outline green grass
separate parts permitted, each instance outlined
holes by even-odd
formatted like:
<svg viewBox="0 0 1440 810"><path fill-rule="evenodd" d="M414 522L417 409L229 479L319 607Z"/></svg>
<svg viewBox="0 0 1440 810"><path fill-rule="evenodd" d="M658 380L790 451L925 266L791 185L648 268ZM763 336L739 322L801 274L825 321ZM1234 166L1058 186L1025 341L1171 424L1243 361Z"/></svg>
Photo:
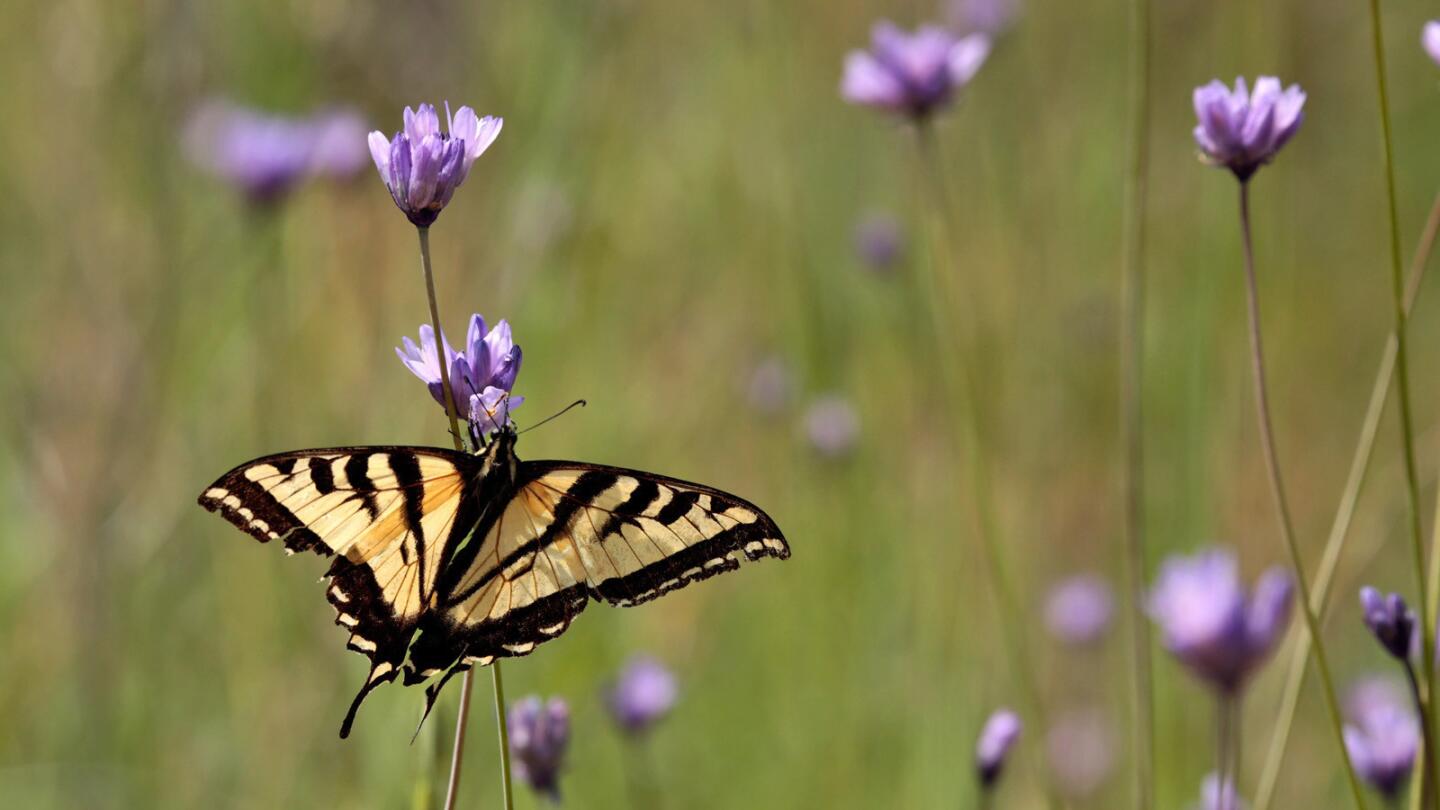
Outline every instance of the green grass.
<svg viewBox="0 0 1440 810"><path fill-rule="evenodd" d="M351 185L312 184L264 217L183 161L178 132L188 109L213 92L282 111L353 102L378 129L395 128L403 104L447 99L506 117L506 129L432 231L441 312L453 336L471 311L510 319L525 350L523 423L584 396L591 405L523 438L521 456L578 458L645 468L728 487L766 507L787 532L795 557L756 565L633 611L593 606L563 639L506 667L509 695L562 694L575 706L574 744L563 788L572 807L625 807L628 753L608 724L597 691L631 652L652 651L680 673L683 701L651 742L656 782L669 807L969 807L973 735L992 706L1018 702L947 433L953 425L932 406L934 375L914 349L916 311L906 285L923 257L909 132L838 100L840 62L879 15L913 23L920 11L874 3L434 3L407 15L344 5L75 3L20 3L0 26L0 404L0 804L31 807L395 807L409 802L422 752L407 742L422 699L417 689L383 688L368 701L349 742L335 735L366 662L346 652L317 582L325 563L256 545L193 505L202 486L239 461L284 448L363 443L447 444L444 417L391 351L427 318L413 232L368 170ZM1153 556L1219 539L1238 547L1249 573L1282 560L1251 411L1233 180L1194 160L1189 89L1211 78L1274 72L1309 91L1305 128L1254 184L1257 253L1278 438L1302 546L1317 563L1390 321L1384 205L1363 3L1157 3L1146 363L1147 525ZM1097 570L1118 583L1121 524L1117 325L1125 107L1125 5L1035 2L938 133L957 207L957 271L981 315L996 502L1004 548L1028 609L1023 616L1050 708L1101 703L1125 740L1122 634L1088 657L1044 645L1038 601L1048 583L1072 570ZM1390 413L1340 578L1329 635L1341 684L1386 665L1350 607L1360 581L1411 589L1397 429ZM1386 5L1403 244L1412 245L1440 177L1440 72L1417 46L1426 5L1404 0ZM1158 808L1188 804L1209 764L1209 714L1203 691L1169 660L1156 661ZM1320 700L1307 690L1277 806L1337 805L1345 792ZM1423 505L1434 497L1440 321L1427 294L1417 307L1411 348ZM864 418L861 445L841 464L815 458L798 431L804 401L831 389L853 396ZM904 216L913 248L895 279L868 276L852 254L851 225L875 207ZM462 806L499 804L488 678L478 679ZM791 362L801 399L778 417L754 413L743 398L750 365L772 351ZM1283 674L1270 665L1248 698L1245 793L1253 789ZM1040 732L1031 728L999 806L1037 807ZM1086 807L1124 806L1131 782L1116 772ZM433 719L449 738L455 690Z"/></svg>

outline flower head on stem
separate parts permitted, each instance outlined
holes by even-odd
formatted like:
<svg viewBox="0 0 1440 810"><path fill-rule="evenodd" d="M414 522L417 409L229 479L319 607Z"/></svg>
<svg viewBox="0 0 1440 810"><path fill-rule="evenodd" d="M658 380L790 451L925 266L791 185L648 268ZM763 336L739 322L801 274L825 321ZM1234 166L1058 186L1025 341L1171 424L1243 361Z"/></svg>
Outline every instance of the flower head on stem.
<svg viewBox="0 0 1440 810"><path fill-rule="evenodd" d="M976 747L976 773L983 790L991 790L997 782L1012 750L1018 741L1022 731L1022 724L1018 715L1010 709L1002 708L992 713L987 719L978 737Z"/></svg>
<svg viewBox="0 0 1440 810"><path fill-rule="evenodd" d="M671 711L678 696L678 686L674 674L656 660L647 656L636 656L625 665L614 684L606 690L605 701L612 717L620 729L631 735L640 735L647 731Z"/></svg>
<svg viewBox="0 0 1440 810"><path fill-rule="evenodd" d="M547 703L537 696L530 696L513 703L508 715L509 740L516 776L529 784L535 790L553 800L558 800L560 796L558 782L570 736L570 711L567 703L562 698L552 698Z"/></svg>
<svg viewBox="0 0 1440 810"><path fill-rule="evenodd" d="M514 343L510 325L503 319L487 331L484 318L476 313L471 317L464 351L456 351L442 334L440 339L456 404L467 418L472 433L479 439L499 431L508 425L510 412L524 401L524 397L511 395L520 369L522 358L521 347ZM434 330L428 323L419 327L420 341L418 345L407 336L396 350L397 356L413 374L425 383L432 397L444 407L446 402L440 366L441 351L437 350Z"/></svg>
<svg viewBox="0 0 1440 810"><path fill-rule="evenodd" d="M425 228L432 224L466 178L474 162L497 138L503 125L503 119L487 116L480 119L470 107L461 107L452 117L447 106L447 132L441 132L437 110L430 104L421 104L416 110L406 107L404 111L404 128L388 139L379 131L370 132L368 142L372 158L396 205L416 227Z"/></svg>
<svg viewBox="0 0 1440 810"><path fill-rule="evenodd" d="M1352 690L1347 701L1349 720L1344 727L1344 737L1347 754L1360 777L1389 801L1396 799L1413 771L1421 739L1421 731L1414 707L1390 682L1382 679L1368 679L1356 685Z"/></svg>
<svg viewBox="0 0 1440 810"><path fill-rule="evenodd" d="M926 25L909 34L886 20L874 25L870 51L854 50L846 58L841 87L841 95L851 103L872 107L920 121L949 104L976 74L989 54L990 40L984 33L959 36L939 26Z"/></svg>
<svg viewBox="0 0 1440 810"><path fill-rule="evenodd" d="M1193 101L1198 120L1194 135L1204 160L1211 165L1228 168L1242 181L1248 180L1261 165L1268 164L1297 131L1303 121L1304 92L1295 84L1283 89L1278 78L1263 76L1255 81L1253 92L1248 90L1244 78L1237 78L1233 90L1216 80L1194 90Z"/></svg>

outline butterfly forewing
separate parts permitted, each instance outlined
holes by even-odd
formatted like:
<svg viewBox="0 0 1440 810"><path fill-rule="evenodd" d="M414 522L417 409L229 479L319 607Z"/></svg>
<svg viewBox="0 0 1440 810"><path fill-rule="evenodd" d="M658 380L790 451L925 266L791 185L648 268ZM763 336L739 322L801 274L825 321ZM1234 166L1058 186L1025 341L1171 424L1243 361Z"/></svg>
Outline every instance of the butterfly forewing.
<svg viewBox="0 0 1440 810"><path fill-rule="evenodd" d="M371 658L371 671L346 720L343 735L367 692L398 675L414 632L423 614L437 602L436 586L447 549L474 526L482 509L474 486L480 462L472 456L437 449L369 447L299 451L256 459L222 476L201 495L200 503L261 541L282 540L288 552L309 551L335 557L328 572L327 597L337 611L336 622L351 632L346 646Z"/></svg>

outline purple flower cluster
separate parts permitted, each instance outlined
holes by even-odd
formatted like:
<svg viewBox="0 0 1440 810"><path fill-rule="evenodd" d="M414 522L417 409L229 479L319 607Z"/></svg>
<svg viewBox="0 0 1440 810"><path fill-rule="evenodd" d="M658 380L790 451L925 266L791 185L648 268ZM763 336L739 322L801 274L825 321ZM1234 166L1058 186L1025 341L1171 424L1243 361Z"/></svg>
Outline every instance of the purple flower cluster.
<svg viewBox="0 0 1440 810"><path fill-rule="evenodd" d="M871 50L853 51L846 58L840 93L849 102L898 114L919 122L949 103L967 85L983 64L990 50L990 39L981 33L960 37L939 26L923 26L913 33L906 33L888 21L881 21L873 27Z"/></svg>
<svg viewBox="0 0 1440 810"><path fill-rule="evenodd" d="M1114 610L1114 596L1104 580L1094 575L1082 574L1067 579L1056 585L1050 593L1045 606L1045 621L1053 636L1064 643L1079 646L1092 644L1100 640L1108 629Z"/></svg>
<svg viewBox="0 0 1440 810"><path fill-rule="evenodd" d="M1361 589L1360 598L1364 622L1385 650L1393 657L1403 662L1408 662L1410 654L1418 639L1416 632L1417 618L1401 596L1395 593L1382 596L1376 589L1367 586Z"/></svg>
<svg viewBox="0 0 1440 810"><path fill-rule="evenodd" d="M1010 753L1018 741L1022 731L1022 724L1018 715L1009 709L1001 708L992 713L987 719L977 739L975 759L977 776L983 788L989 789L998 781Z"/></svg>
<svg viewBox="0 0 1440 810"><path fill-rule="evenodd" d="M447 104L447 131L442 134L436 109L430 104L421 104L416 111L406 106L403 117L405 127L388 140L380 131L371 132L368 141L372 158L396 205L418 227L425 228L432 224L466 178L474 162L497 138L503 126L503 119L488 116L480 119L470 107L462 107L451 117Z"/></svg>
<svg viewBox="0 0 1440 810"><path fill-rule="evenodd" d="M1352 689L1347 701L1348 720L1343 733L1346 751L1359 776L1389 800L1395 799L1408 780L1415 763L1421 740L1419 723L1409 700L1402 692L1387 681L1374 679L1362 682Z"/></svg>
<svg viewBox="0 0 1440 810"><path fill-rule="evenodd" d="M1440 20L1433 20L1426 23L1422 30L1422 46L1430 58L1440 65Z"/></svg>
<svg viewBox="0 0 1440 810"><path fill-rule="evenodd" d="M1270 162L1297 131L1303 120L1304 93L1296 84L1283 89L1278 78L1261 76L1254 84L1253 92L1248 91L1244 78L1237 78L1233 90L1217 80L1194 90L1193 100L1198 122L1193 135L1208 164L1229 168L1242 182L1248 180L1259 167Z"/></svg>
<svg viewBox="0 0 1440 810"><path fill-rule="evenodd" d="M673 707L678 697L678 686L675 676L655 659L645 656L637 656L629 661L622 670L616 682L607 690L606 703L617 725L624 731L633 735L642 734L667 715Z"/></svg>
<svg viewBox="0 0 1440 810"><path fill-rule="evenodd" d="M275 115L223 101L211 101L196 109L187 124L184 141L187 154L195 164L232 184L253 204L269 205L279 201L309 176L322 176L341 179L351 177L364 165L364 126L357 114L344 109L328 110L304 118Z"/></svg>
<svg viewBox="0 0 1440 810"><path fill-rule="evenodd" d="M1212 548L1189 557L1177 556L1165 561L1149 598L1149 613L1162 630L1166 648L1198 676L1226 694L1237 692L1251 673L1266 660L1282 638L1289 621L1292 605L1293 579L1282 569L1271 569L1261 577L1252 594L1247 592L1239 576L1238 565L1232 553Z"/></svg>
<svg viewBox="0 0 1440 810"><path fill-rule="evenodd" d="M510 748L516 777L530 785L536 791L554 800L559 800L559 777L570 738L570 709L563 699L553 698L546 703L537 696L530 696L513 703L507 715Z"/></svg>
<svg viewBox="0 0 1440 810"><path fill-rule="evenodd" d="M514 343L510 325L503 319L488 331L483 317L476 313L470 319L464 351L456 352L442 334L441 341L457 410L469 420L473 432L482 437L498 432L509 424L509 413L524 401L523 397L511 395L522 361L521 348ZM433 398L444 407L446 401L436 348L434 330L428 323L419 328L420 341L418 345L408 337L403 338L401 347L396 348L397 356L415 376L425 382Z"/></svg>

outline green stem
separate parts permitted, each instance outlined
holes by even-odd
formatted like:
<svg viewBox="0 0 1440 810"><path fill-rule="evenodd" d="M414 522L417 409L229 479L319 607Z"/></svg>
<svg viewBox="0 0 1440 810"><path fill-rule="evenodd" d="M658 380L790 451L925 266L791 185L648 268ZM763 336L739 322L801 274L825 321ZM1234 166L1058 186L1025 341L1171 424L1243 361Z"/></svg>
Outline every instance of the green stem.
<svg viewBox="0 0 1440 810"><path fill-rule="evenodd" d="M1434 739L1428 725L1422 723L1423 763L1420 806L1429 810L1433 810L1436 780L1435 759L1431 754L1434 749ZM1404 660L1403 665L1417 713L1421 713L1425 704L1424 697L1413 666L1410 661Z"/></svg>
<svg viewBox="0 0 1440 810"><path fill-rule="evenodd" d="M1335 738L1357 808L1364 809L1364 801L1361 787L1345 748L1343 737L1343 721L1317 616L1313 606L1300 549L1294 532L1275 445L1267 388L1252 240L1248 181L1240 181L1240 212L1243 242L1252 366L1255 388L1255 398L1263 451L1283 538L1290 556L1308 634L1313 643L1316 664L1319 672Z"/></svg>
<svg viewBox="0 0 1440 810"><path fill-rule="evenodd" d="M1231 695L1226 692L1220 692L1216 699L1216 759L1215 772L1218 783L1218 805L1214 810L1235 810L1227 807L1226 797L1228 796L1227 785L1232 784L1230 745L1233 737L1230 731L1231 708Z"/></svg>
<svg viewBox="0 0 1440 810"><path fill-rule="evenodd" d="M418 233L422 267L445 403L454 449L458 452L465 452L464 441L460 432L457 409L444 350L444 341L431 261L428 227L418 227ZM453 810L457 799L468 720L470 699L473 686L473 670L468 670L463 674L460 702L444 806L445 810ZM491 664L499 731L502 786L506 810L512 807L511 792L510 752L508 745L500 665L497 661Z"/></svg>
<svg viewBox="0 0 1440 810"><path fill-rule="evenodd" d="M1144 539L1144 511L1143 396L1145 211L1148 193L1150 52L1150 0L1131 0L1132 45L1131 153L1126 181L1121 289L1121 411L1124 454L1124 571L1130 610L1132 681L1130 713L1132 746L1135 758L1135 808L1146 810L1153 806L1154 760L1154 706L1151 637L1144 611L1144 590L1148 562Z"/></svg>
<svg viewBox="0 0 1440 810"><path fill-rule="evenodd" d="M962 412L963 433L958 437L967 468L972 505L976 511L982 556L1003 626L1000 632L1010 668L1020 686L1027 709L1039 728L1047 727L1042 703L1029 659L1022 617L1028 614L1019 605L999 547L989 477L989 463L985 448L985 434L975 390L971 353L974 347L969 345L954 353L959 361L946 361L945 342L956 338L948 318L949 292L948 273L953 271L945 233L951 218L942 165L929 123L917 123L918 150L925 173L929 175L933 203L929 209L931 254L927 272L919 273L926 287L924 292L945 398ZM1056 805L1048 781L1045 787L1050 806Z"/></svg>
<svg viewBox="0 0 1440 810"><path fill-rule="evenodd" d="M1396 343L1393 333L1389 337L1377 372L1341 499L1334 518L1313 588L1313 610L1323 621L1335 573L1346 543L1358 500L1368 475L1380 423L1392 384L1396 352ZM1269 810L1287 751L1289 738L1307 671L1310 649L1310 637L1302 635L1291 654L1279 715L1272 734L1254 803L1254 810ZM1434 198L1426 226L1412 262L1405 299L1405 314L1408 319L1417 299L1440 224L1440 192ZM1431 597L1433 602L1437 591L1435 585L1436 568L1432 565ZM1440 557L1432 554L1432 563Z"/></svg>
<svg viewBox="0 0 1440 810"><path fill-rule="evenodd" d="M1414 448L1413 423L1409 382L1404 289L1393 150L1380 4L1380 0L1369 0L1386 183L1391 263L1392 292L1396 349L1396 371L1400 423L1414 560L1419 587L1420 604L1428 608L1430 601L1427 582L1423 531L1421 523L1420 500ZM1435 728L1435 640L1434 633L1435 617L1430 609L1421 609L1422 652L1421 667L1424 701L1421 720L1432 733ZM1434 758L1434 751L1429 751L1426 758Z"/></svg>

